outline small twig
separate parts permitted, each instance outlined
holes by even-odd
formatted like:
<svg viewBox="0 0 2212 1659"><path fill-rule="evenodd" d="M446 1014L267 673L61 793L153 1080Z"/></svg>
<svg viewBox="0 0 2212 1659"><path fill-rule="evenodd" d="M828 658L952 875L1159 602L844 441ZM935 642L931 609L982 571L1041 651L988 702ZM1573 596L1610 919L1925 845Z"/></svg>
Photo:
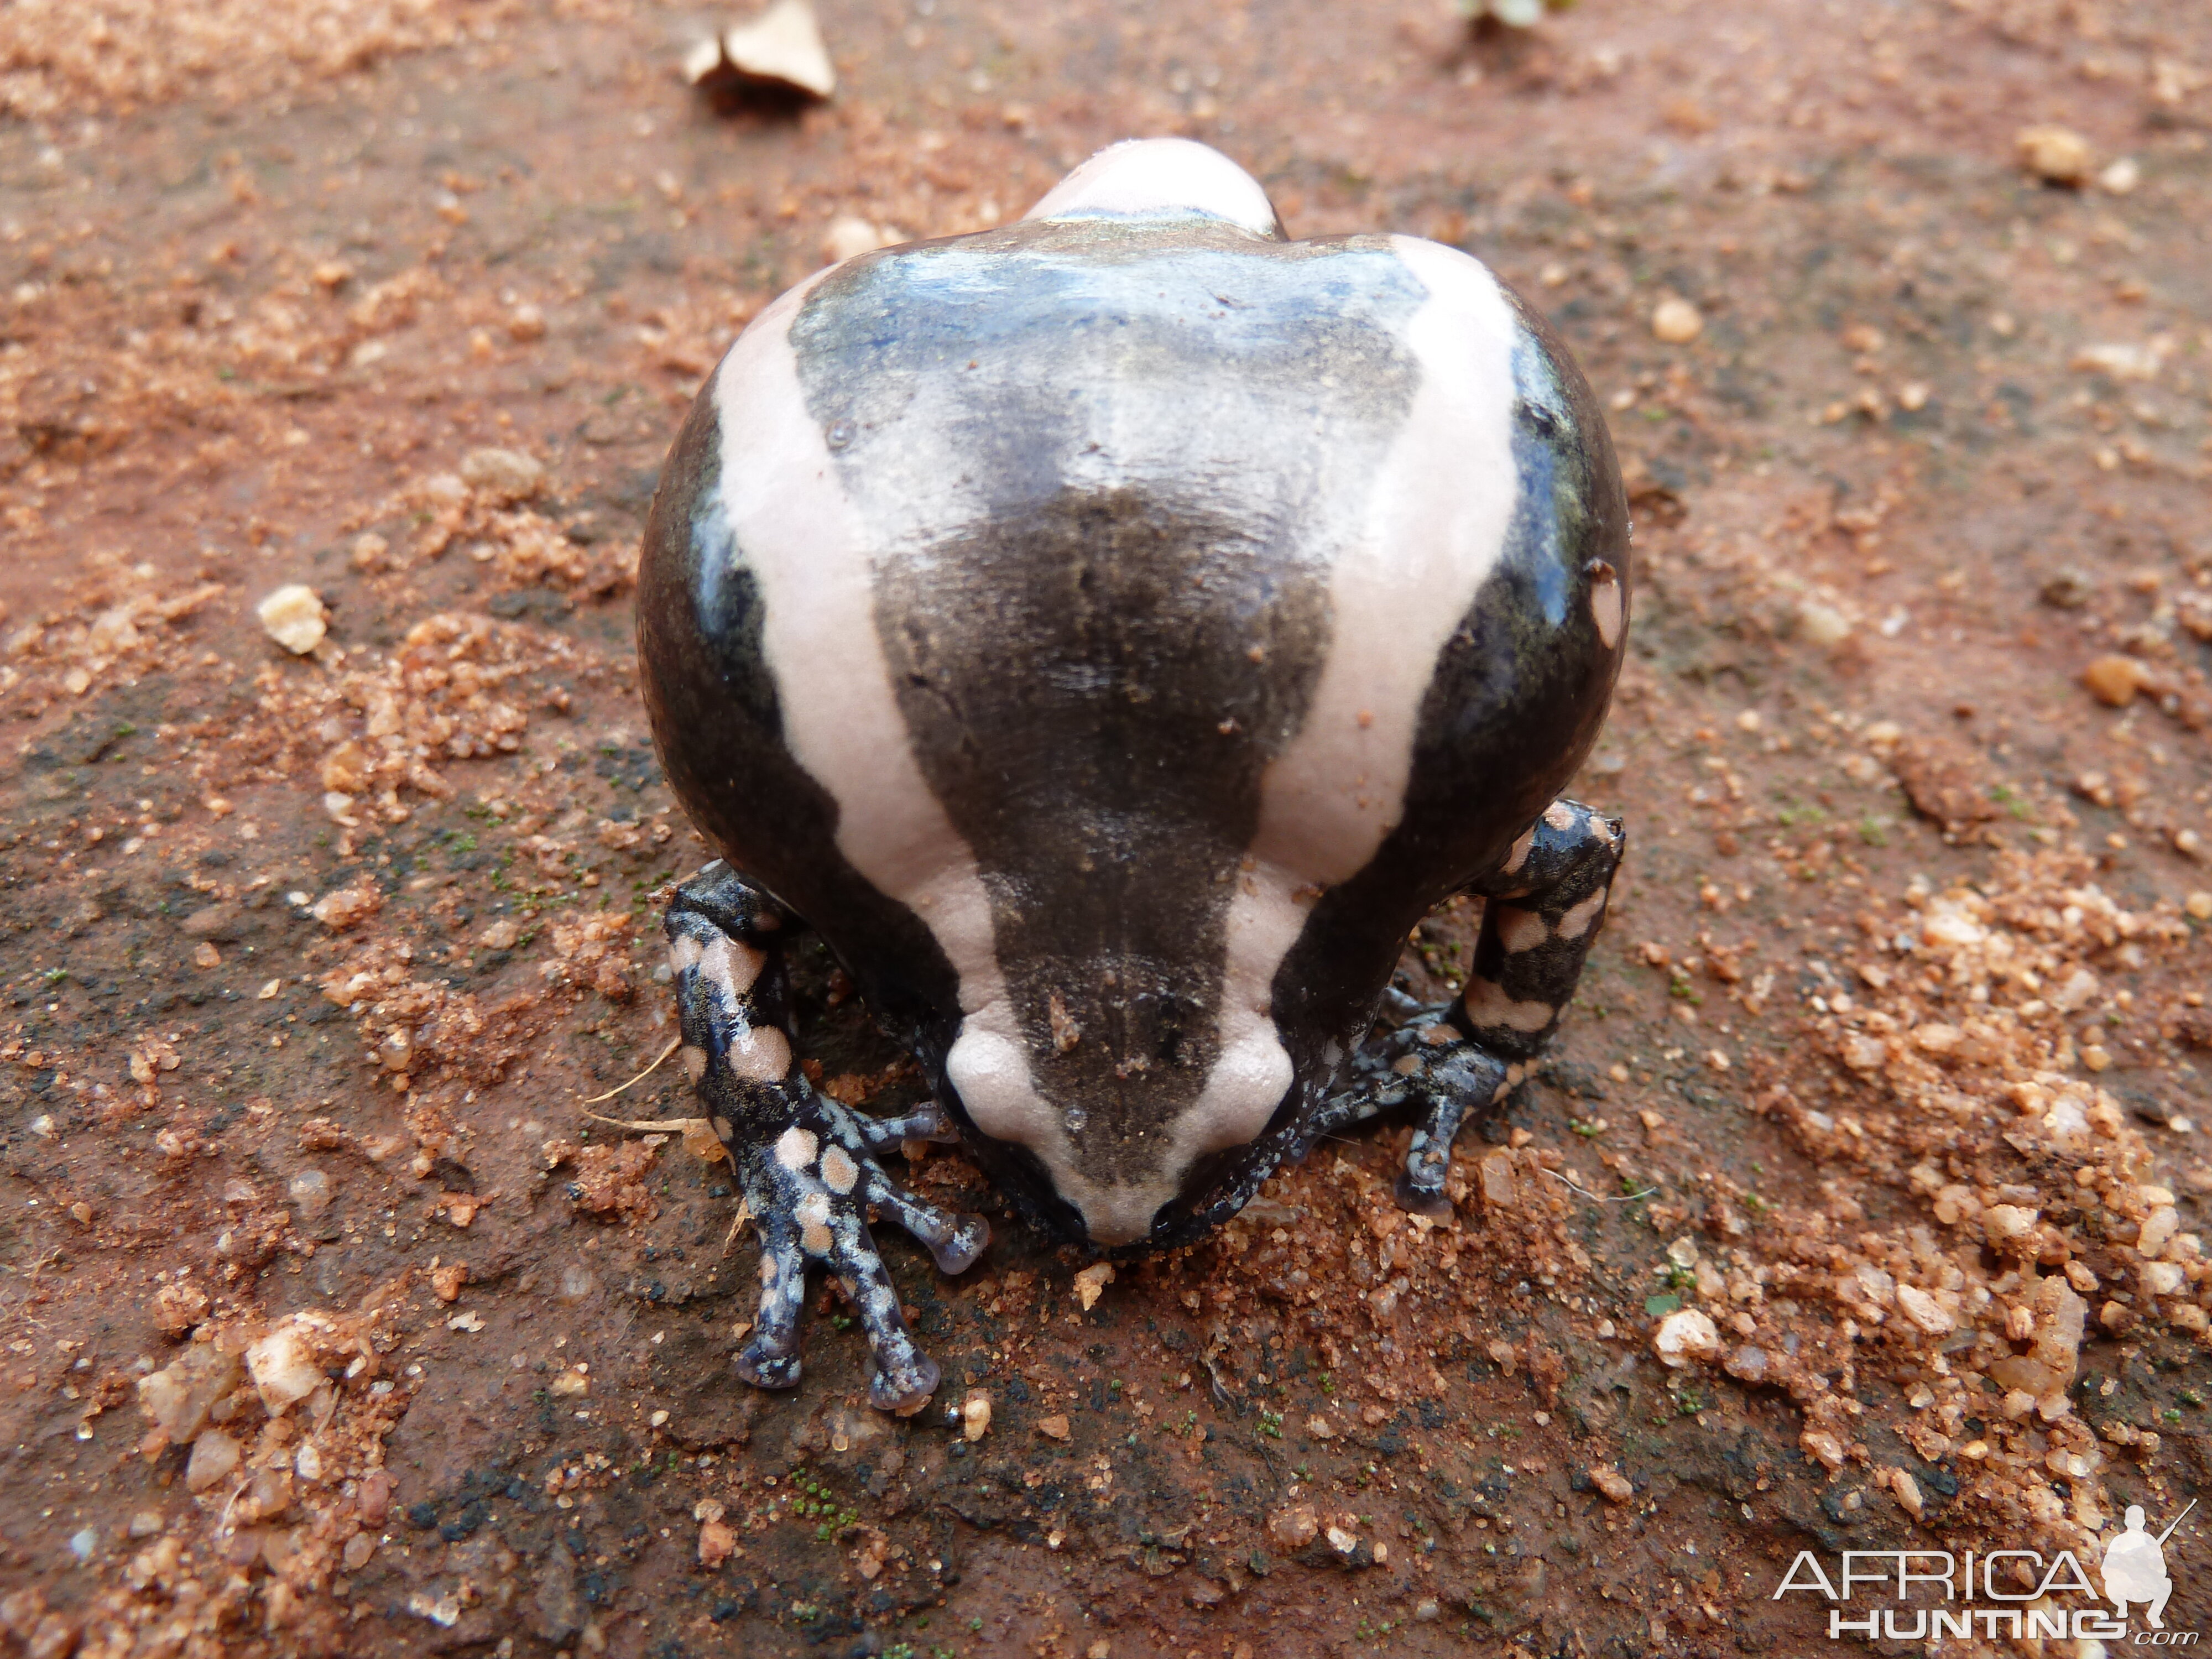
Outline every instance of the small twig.
<svg viewBox="0 0 2212 1659"><path fill-rule="evenodd" d="M1616 1196L1601 1195L1591 1192L1567 1176L1539 1165L1540 1171L1558 1180L1591 1201L1601 1203L1620 1203L1639 1201L1657 1193L1660 1189L1654 1186L1638 1193Z"/></svg>
<svg viewBox="0 0 2212 1659"><path fill-rule="evenodd" d="M586 1105L601 1103L625 1091L651 1074L681 1045L682 1039L680 1032L647 1067L619 1086L584 1102Z"/></svg>
<svg viewBox="0 0 2212 1659"><path fill-rule="evenodd" d="M637 1132L680 1134L693 1128L707 1129L709 1126L707 1118L701 1116L652 1120L623 1120L586 1111L582 1115L595 1121Z"/></svg>
<svg viewBox="0 0 2212 1659"><path fill-rule="evenodd" d="M678 1134L685 1150L705 1163L734 1162L729 1151L714 1130L710 1121L705 1116L652 1120L624 1120L608 1117L586 1110L582 1115L593 1121L645 1134Z"/></svg>

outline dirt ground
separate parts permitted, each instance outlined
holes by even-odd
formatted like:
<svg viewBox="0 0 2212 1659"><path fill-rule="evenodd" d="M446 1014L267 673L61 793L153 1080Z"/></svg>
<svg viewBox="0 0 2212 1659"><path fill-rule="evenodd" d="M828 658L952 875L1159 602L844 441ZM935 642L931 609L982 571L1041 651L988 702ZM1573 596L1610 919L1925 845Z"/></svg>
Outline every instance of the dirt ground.
<svg viewBox="0 0 2212 1659"><path fill-rule="evenodd" d="M26 1654L973 1655L1686 1655L1830 1650L1826 1601L1771 1592L1800 1550L2073 1550L2087 1564L2130 1502L2158 1528L2211 1487L2208 1358L2212 793L2212 41L2199 0L1585 0L1525 34L1478 32L1428 5L827 0L838 96L803 113L714 106L674 72L711 13L642 0L19 0L0 12L0 1629ZM642 510L682 409L739 325L828 250L996 223L1106 141L1170 131L1217 143L1266 181L1295 234L1403 228L1478 252L1554 318L1610 408L1637 503L1633 657L1582 793L1632 825L1620 896L1552 1063L1496 1122L1462 1136L1454 1222L1417 1224L1389 1201L1401 1127L1327 1145L1212 1240L1085 1289L1079 1259L1020 1227L957 1155L911 1169L923 1190L999 1221L984 1261L949 1281L899 1234L885 1248L953 1406L988 1399L988 1430L869 1412L860 1339L823 1288L796 1392L763 1396L730 1375L754 1279L720 1167L591 1114L655 1121L689 1109L665 1071L603 1103L673 1032L654 927L660 890L703 855L661 785L636 702L629 593ZM917 1083L818 956L803 962L806 1042L833 1093L888 1111ZM2212 1622L2212 1553L2201 1510L2167 1543L2174 1631ZM1410 940L1401 982L1441 998L1470 945L1474 912L1455 907ZM288 582L320 595L329 635L300 657L266 638L253 607ZM1943 1653L2103 1649L1973 1638Z"/></svg>

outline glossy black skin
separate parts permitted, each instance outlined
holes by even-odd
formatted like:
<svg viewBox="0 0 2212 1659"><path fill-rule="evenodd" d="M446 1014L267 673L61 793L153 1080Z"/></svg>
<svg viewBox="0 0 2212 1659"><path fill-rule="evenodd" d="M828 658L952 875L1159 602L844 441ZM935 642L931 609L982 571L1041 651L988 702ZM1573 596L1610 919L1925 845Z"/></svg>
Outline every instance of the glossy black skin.
<svg viewBox="0 0 2212 1659"><path fill-rule="evenodd" d="M1297 1078L1263 1136L1203 1163L1136 1250L1183 1243L1235 1210L1300 1139L1369 1032L1408 930L1440 902L1495 872L1513 842L1561 791L1595 741L1621 658L1598 636L1589 600L1594 579L1619 580L1625 621L1631 582L1627 508L1609 438L1590 390L1542 320L1516 300L1515 452L1522 492L1504 555L1442 652L1424 704L1401 821L1366 868L1322 896L1274 981L1273 1013ZM778 689L763 657L759 590L714 507L720 428L710 383L672 449L648 522L640 572L639 650L652 728L672 787L694 823L732 865L818 930L887 1030L908 1041L979 1162L1029 1216L1080 1241L1084 1224L1032 1153L977 1133L942 1073L958 1024L954 974L929 931L909 910L877 892L836 851L836 805L784 747ZM933 341L985 365L977 374L1005 446L989 462L1015 476L1051 476L1067 434L1018 421L1022 396L988 393L993 371L1035 392L1072 325L1048 285L1013 279L988 300L989 340L977 339L972 262L957 289L933 283L933 243L854 260L817 287L792 330L812 412L827 424L843 417L886 360ZM1188 258L1194 234L1221 262L1267 261L1250 285L1290 313L1320 302L1358 261L1386 288L1390 259L1382 238L1289 245L1202 228L1024 223L985 234L992 246L1035 259L1138 264ZM1020 719L1054 718L1037 683L1006 681L995 662L976 661L970 694L1023 704ZM1113 513L1170 537L1188 519L1190 502L1137 500L1115 503ZM1404 363L1381 342L1374 384L1352 395L1387 400ZM1136 672L1178 653L1181 638L1133 641ZM1030 665L1069 648L1047 630L1019 641ZM1283 677L1312 670L1311 653L1279 653L1267 671ZM1083 531L1063 523L1035 542L1041 556ZM1194 380L1215 371L1200 337L1188 335ZM1020 575L1019 545L994 552L997 570ZM896 331L885 336L885 295L896 295ZM946 799L956 823L981 800ZM932 777L940 796L959 779L942 769ZM1051 842L1054 825L1041 816L1032 840ZM1030 792L1030 810L1049 815L1052 801ZM994 830L1024 846L1021 824Z"/></svg>

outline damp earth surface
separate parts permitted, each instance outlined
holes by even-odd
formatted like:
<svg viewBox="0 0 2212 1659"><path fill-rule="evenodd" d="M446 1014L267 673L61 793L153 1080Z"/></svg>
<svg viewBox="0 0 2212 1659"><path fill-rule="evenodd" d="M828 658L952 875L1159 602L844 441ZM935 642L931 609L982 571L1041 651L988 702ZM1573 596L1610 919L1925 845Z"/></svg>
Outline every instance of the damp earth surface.
<svg viewBox="0 0 2212 1659"><path fill-rule="evenodd" d="M717 16L641 0L16 1L0 27L0 1638L27 1655L799 1656L1703 1655L1826 1650L1829 1603L1776 1589L1802 1552L2013 1549L2094 1563L2130 1504L2158 1530L2208 1489L2212 1174L2212 56L2194 0L1952 0L1946 5L1589 0L1518 32L1423 5L829 4L836 96L806 108L692 90L678 66ZM763 1395L730 1374L755 1296L751 1246L672 1066L642 1077L674 1034L656 913L707 852L672 805L644 732L630 637L635 551L659 462L701 380L746 319L831 256L1001 222L1103 143L1159 132L1204 138L1263 180L1295 235L1403 229L1475 252L1547 312L1607 403L1634 499L1639 583L1629 667L1579 794L1632 827L1610 921L1550 1060L1493 1120L1462 1134L1450 1220L1409 1218L1390 1202L1402 1126L1329 1141L1205 1243L1109 1273L1018 1224L957 1154L929 1148L903 1174L933 1200L999 1222L988 1254L956 1280L887 1229L885 1255L943 1382L931 1410L905 1420L868 1410L865 1352L834 1285L812 1297L801 1387ZM829 960L799 951L802 1036L831 1095L888 1114L921 1091ZM1455 903L1408 939L1399 982L1426 1001L1456 989L1478 914ZM2212 1552L2200 1509L2167 1542L2172 1630L2212 1618ZM1997 1589L2044 1587L2014 1557Z"/></svg>

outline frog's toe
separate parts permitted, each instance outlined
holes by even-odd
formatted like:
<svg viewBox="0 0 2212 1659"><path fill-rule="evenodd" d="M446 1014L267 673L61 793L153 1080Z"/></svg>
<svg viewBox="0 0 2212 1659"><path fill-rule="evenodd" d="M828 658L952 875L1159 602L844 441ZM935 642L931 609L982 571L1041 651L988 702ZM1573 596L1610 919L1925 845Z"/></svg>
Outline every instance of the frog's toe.
<svg viewBox="0 0 2212 1659"><path fill-rule="evenodd" d="M742 1348L733 1360L733 1369L743 1381L764 1389L781 1390L795 1387L801 1378L802 1364L794 1346L781 1351L772 1340L757 1335Z"/></svg>
<svg viewBox="0 0 2212 1659"><path fill-rule="evenodd" d="M991 1235L988 1223L981 1216L948 1212L918 1198L879 1176L871 1187L870 1201L929 1249L941 1272L955 1276L971 1266L988 1244Z"/></svg>
<svg viewBox="0 0 2212 1659"><path fill-rule="evenodd" d="M1401 1174L1395 1184L1395 1195L1398 1206L1406 1212L1438 1221L1449 1220L1455 1209L1443 1188L1443 1177L1449 1168L1449 1159L1443 1160L1431 1183L1411 1170Z"/></svg>
<svg viewBox="0 0 2212 1659"><path fill-rule="evenodd" d="M889 1363L879 1352L878 1368L870 1385L870 1401L878 1409L902 1417L913 1416L928 1404L940 1381L940 1370L937 1363L907 1341L905 1356L896 1363Z"/></svg>
<svg viewBox="0 0 2212 1659"><path fill-rule="evenodd" d="M743 1380L766 1389L785 1389L797 1385L801 1375L798 1334L805 1288L805 1255L793 1239L774 1237L763 1250L760 1268L762 1298L750 1337L734 1358L733 1367Z"/></svg>
<svg viewBox="0 0 2212 1659"><path fill-rule="evenodd" d="M933 1100L901 1116L886 1119L872 1118L858 1113L852 1114L867 1152L876 1157L888 1156L908 1140L955 1145L959 1139L958 1130L948 1114Z"/></svg>
<svg viewBox="0 0 2212 1659"><path fill-rule="evenodd" d="M939 1367L915 1346L904 1318L896 1289L884 1267L864 1223L855 1227L856 1237L842 1244L829 1258L856 1308L875 1360L875 1372L870 1385L871 1401L879 1408L901 1415L911 1415L928 1401L939 1380Z"/></svg>

